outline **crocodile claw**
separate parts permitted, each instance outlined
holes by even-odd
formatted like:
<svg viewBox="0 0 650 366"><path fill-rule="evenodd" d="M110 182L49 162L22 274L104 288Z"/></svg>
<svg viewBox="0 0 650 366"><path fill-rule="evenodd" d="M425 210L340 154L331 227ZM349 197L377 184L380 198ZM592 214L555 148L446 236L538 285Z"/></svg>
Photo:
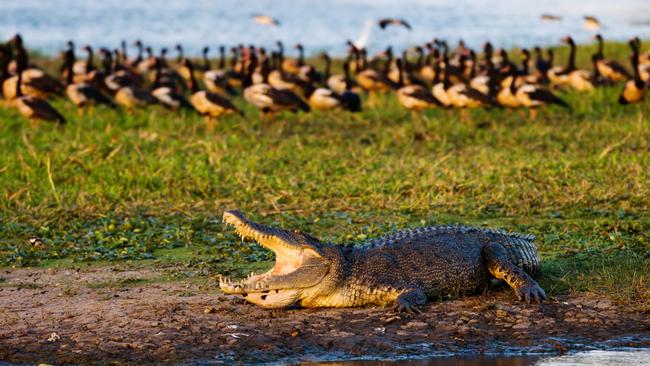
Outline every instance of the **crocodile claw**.
<svg viewBox="0 0 650 366"><path fill-rule="evenodd" d="M533 302L539 303L543 300L547 300L548 298L545 292L537 283L532 283L534 284L525 285L515 290L515 294L520 301L524 301L528 303Z"/></svg>
<svg viewBox="0 0 650 366"><path fill-rule="evenodd" d="M400 300L398 299L392 307L395 312L399 314L403 313L411 315L421 314L422 312L417 305L415 305L407 301Z"/></svg>

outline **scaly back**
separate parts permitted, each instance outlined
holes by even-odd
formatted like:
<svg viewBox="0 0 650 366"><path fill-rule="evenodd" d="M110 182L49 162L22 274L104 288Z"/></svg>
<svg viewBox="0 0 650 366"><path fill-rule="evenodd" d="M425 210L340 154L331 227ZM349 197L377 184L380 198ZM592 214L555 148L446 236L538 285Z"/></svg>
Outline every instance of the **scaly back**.
<svg viewBox="0 0 650 366"><path fill-rule="evenodd" d="M433 236L449 234L462 234L484 238L502 244L507 250L510 261L533 276L539 272L539 259L536 246L534 242L535 236L531 234L524 234L507 232L499 229L472 227L461 225L445 225L443 226L434 226L400 230L380 237L368 240L360 244L359 246L366 249L394 246L403 244L406 240L411 241Z"/></svg>

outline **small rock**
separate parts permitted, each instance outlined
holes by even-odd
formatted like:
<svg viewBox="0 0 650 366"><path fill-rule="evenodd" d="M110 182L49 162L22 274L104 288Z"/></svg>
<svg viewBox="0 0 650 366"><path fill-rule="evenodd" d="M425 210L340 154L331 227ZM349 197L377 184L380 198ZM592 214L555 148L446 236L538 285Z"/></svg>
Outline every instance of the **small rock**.
<svg viewBox="0 0 650 366"><path fill-rule="evenodd" d="M50 342L55 342L61 339L61 338L57 333L53 332L52 332L50 336L47 340Z"/></svg>
<svg viewBox="0 0 650 366"><path fill-rule="evenodd" d="M526 329L530 327L530 323L528 322L521 322L512 326L513 329Z"/></svg>
<svg viewBox="0 0 650 366"><path fill-rule="evenodd" d="M501 309L497 309L496 312L496 316L500 318L504 318L504 317L508 316L508 314L505 310Z"/></svg>
<svg viewBox="0 0 650 366"><path fill-rule="evenodd" d="M211 306L206 306L204 309L204 313L207 314L212 313L216 313L217 311L217 309Z"/></svg>
<svg viewBox="0 0 650 366"><path fill-rule="evenodd" d="M488 310L494 307L494 304L484 304L473 307L472 309L478 312L482 312L486 310Z"/></svg>
<svg viewBox="0 0 650 366"><path fill-rule="evenodd" d="M383 321L384 325L387 325L397 320L399 320L402 318L398 316L393 316L386 318L382 318L381 320Z"/></svg>
<svg viewBox="0 0 650 366"><path fill-rule="evenodd" d="M429 327L428 323L423 322L419 321L412 321L408 323L402 326L401 325L401 329L416 330L421 330L428 329Z"/></svg>
<svg viewBox="0 0 650 366"><path fill-rule="evenodd" d="M612 305L611 302L605 301L599 301L595 306L595 308L602 310L611 308Z"/></svg>
<svg viewBox="0 0 650 366"><path fill-rule="evenodd" d="M351 337L355 335L356 334L348 332L340 331L333 331L329 333L329 334L336 337Z"/></svg>
<svg viewBox="0 0 650 366"><path fill-rule="evenodd" d="M302 332L298 329L294 329L293 331L292 329L291 335L290 333L291 337L296 337L300 335L301 333Z"/></svg>

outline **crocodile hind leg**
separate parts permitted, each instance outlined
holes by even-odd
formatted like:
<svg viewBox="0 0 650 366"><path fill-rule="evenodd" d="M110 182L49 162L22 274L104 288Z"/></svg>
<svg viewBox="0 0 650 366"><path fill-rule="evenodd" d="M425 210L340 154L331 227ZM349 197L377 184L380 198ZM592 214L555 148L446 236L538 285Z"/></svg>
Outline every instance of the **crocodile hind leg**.
<svg viewBox="0 0 650 366"><path fill-rule="evenodd" d="M420 289L415 288L411 288L403 291L399 294L395 300L393 307L394 310L399 313L406 313L410 314L421 313L421 311L417 307L426 304L427 298L425 292Z"/></svg>
<svg viewBox="0 0 650 366"><path fill-rule="evenodd" d="M528 302L533 301L539 302L548 298L544 291L535 280L530 277L525 271L509 261L506 249L500 243L487 243L483 249L483 254L486 261L489 272L496 278L505 281L514 291L519 300Z"/></svg>

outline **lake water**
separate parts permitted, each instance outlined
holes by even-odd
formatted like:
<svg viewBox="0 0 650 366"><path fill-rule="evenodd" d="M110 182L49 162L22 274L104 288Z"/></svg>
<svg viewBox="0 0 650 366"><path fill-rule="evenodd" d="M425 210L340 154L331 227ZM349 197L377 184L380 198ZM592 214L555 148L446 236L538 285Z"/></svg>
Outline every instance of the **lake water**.
<svg viewBox="0 0 650 366"><path fill-rule="evenodd" d="M310 54L325 50L339 55L345 51L345 40L365 38L372 52L391 44L401 48L430 40L434 37L446 38L454 43L462 37L470 46L478 47L487 39L502 47L557 44L563 35L572 33L578 41L587 42L594 33L583 29L582 15L595 15L603 24L602 32L607 39L625 40L636 34L646 39L650 34L650 0L551 0L539 1L503 0L281 0L0 0L0 39L5 39L20 31L30 46L51 54L63 49L68 39L73 39L80 45L87 43L97 46L117 46L121 39L133 40L139 38L156 48L183 43L191 54L197 54L204 45L232 45L240 43L270 46L278 39L288 43L303 42ZM413 25L413 31L395 27L382 31L371 21L384 17L403 17ZM249 16L255 13L270 14L281 22L280 27L267 27L254 23ZM543 12L564 16L561 22L542 22L539 17Z"/></svg>
<svg viewBox="0 0 650 366"><path fill-rule="evenodd" d="M503 356L457 357L444 357L422 360L378 361L354 361L304 364L300 366L650 366L650 349L631 349L627 350L610 351L600 350L585 351L561 356Z"/></svg>

